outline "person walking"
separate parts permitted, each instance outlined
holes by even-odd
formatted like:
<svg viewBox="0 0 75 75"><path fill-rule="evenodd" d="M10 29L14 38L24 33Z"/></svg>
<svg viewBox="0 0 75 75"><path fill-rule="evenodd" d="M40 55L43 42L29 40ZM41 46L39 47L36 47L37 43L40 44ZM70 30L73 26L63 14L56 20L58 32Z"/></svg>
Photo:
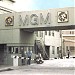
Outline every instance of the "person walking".
<svg viewBox="0 0 75 75"><path fill-rule="evenodd" d="M59 58L62 59L62 50L60 50L59 53Z"/></svg>
<svg viewBox="0 0 75 75"><path fill-rule="evenodd" d="M67 50L68 55L68 59L70 56L70 50Z"/></svg>
<svg viewBox="0 0 75 75"><path fill-rule="evenodd" d="M28 50L27 55L28 59L27 64L30 65L31 63L31 56L32 54L30 50Z"/></svg>

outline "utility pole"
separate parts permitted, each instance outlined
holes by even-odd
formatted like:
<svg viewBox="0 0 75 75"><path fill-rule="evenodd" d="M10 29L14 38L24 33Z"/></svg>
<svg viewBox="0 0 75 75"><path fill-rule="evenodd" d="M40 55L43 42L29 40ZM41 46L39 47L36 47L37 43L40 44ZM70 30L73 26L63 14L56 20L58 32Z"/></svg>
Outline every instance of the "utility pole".
<svg viewBox="0 0 75 75"><path fill-rule="evenodd" d="M63 41L62 30L60 30L61 42L61 60L63 57Z"/></svg>

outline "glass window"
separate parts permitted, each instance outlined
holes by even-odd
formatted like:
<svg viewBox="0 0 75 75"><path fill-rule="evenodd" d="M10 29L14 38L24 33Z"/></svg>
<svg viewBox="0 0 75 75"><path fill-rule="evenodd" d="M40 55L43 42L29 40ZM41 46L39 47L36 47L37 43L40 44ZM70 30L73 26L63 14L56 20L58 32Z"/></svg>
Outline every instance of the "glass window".
<svg viewBox="0 0 75 75"><path fill-rule="evenodd" d="M57 47L57 54L59 54L59 47Z"/></svg>
<svg viewBox="0 0 75 75"><path fill-rule="evenodd" d="M41 37L43 37L43 31L41 31Z"/></svg>
<svg viewBox="0 0 75 75"><path fill-rule="evenodd" d="M52 54L55 54L55 48L56 47L52 46Z"/></svg>
<svg viewBox="0 0 75 75"><path fill-rule="evenodd" d="M54 30L58 32L60 31L58 30Z"/></svg>
<svg viewBox="0 0 75 75"><path fill-rule="evenodd" d="M74 46L70 46L70 50L75 50L75 47Z"/></svg>
<svg viewBox="0 0 75 75"><path fill-rule="evenodd" d="M15 53L18 53L18 48L15 48Z"/></svg>
<svg viewBox="0 0 75 75"><path fill-rule="evenodd" d="M20 52L23 57L24 55L24 47L21 46L20 48Z"/></svg>
<svg viewBox="0 0 75 75"><path fill-rule="evenodd" d="M51 35L51 31L49 31L49 37Z"/></svg>
<svg viewBox="0 0 75 75"><path fill-rule="evenodd" d="M47 35L47 31L45 31L45 35Z"/></svg>
<svg viewBox="0 0 75 75"><path fill-rule="evenodd" d="M74 34L74 31L70 31L70 34Z"/></svg>
<svg viewBox="0 0 75 75"><path fill-rule="evenodd" d="M52 31L52 36L54 36L54 31Z"/></svg>
<svg viewBox="0 0 75 75"><path fill-rule="evenodd" d="M14 47L10 46L8 48L8 53L13 54L14 52Z"/></svg>
<svg viewBox="0 0 75 75"><path fill-rule="evenodd" d="M71 35L71 30L70 33Z"/></svg>
<svg viewBox="0 0 75 75"><path fill-rule="evenodd" d="M29 50L32 51L32 47L29 47Z"/></svg>
<svg viewBox="0 0 75 75"><path fill-rule="evenodd" d="M66 52L68 50L68 46L66 46Z"/></svg>
<svg viewBox="0 0 75 75"><path fill-rule="evenodd" d="M35 34L38 38L38 31L35 31Z"/></svg>
<svg viewBox="0 0 75 75"><path fill-rule="evenodd" d="M12 48L10 47L8 47L8 53L12 53Z"/></svg>
<svg viewBox="0 0 75 75"><path fill-rule="evenodd" d="M74 31L72 31L72 34L74 34Z"/></svg>
<svg viewBox="0 0 75 75"><path fill-rule="evenodd" d="M41 30L39 33L39 34L41 38Z"/></svg>

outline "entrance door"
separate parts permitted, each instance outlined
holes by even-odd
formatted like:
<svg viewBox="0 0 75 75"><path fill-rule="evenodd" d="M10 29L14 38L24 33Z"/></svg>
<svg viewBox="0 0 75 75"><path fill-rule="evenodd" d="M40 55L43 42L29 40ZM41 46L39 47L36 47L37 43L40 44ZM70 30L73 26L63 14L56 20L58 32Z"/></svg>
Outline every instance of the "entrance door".
<svg viewBox="0 0 75 75"><path fill-rule="evenodd" d="M45 46L45 49L48 60L50 56L49 48L50 50L50 46Z"/></svg>
<svg viewBox="0 0 75 75"><path fill-rule="evenodd" d="M5 44L0 44L0 65L3 65L4 63L4 56Z"/></svg>

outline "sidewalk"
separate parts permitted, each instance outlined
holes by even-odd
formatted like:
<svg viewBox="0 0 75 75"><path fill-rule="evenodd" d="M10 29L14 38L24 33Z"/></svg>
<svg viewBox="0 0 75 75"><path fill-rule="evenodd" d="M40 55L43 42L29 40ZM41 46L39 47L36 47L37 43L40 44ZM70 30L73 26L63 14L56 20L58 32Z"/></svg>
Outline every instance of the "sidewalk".
<svg viewBox="0 0 75 75"><path fill-rule="evenodd" d="M25 67L28 68L41 68L41 67L46 68L57 68L61 69L59 68L63 69L67 68L71 69L75 69L75 59L55 59L51 60L44 60L44 63L42 64L36 64L34 63L30 65L16 66L3 66L5 65L0 66L0 73L2 71L13 70L24 69ZM36 67L36 65L37 65L37 66ZM39 66L40 66L40 67L39 67Z"/></svg>

